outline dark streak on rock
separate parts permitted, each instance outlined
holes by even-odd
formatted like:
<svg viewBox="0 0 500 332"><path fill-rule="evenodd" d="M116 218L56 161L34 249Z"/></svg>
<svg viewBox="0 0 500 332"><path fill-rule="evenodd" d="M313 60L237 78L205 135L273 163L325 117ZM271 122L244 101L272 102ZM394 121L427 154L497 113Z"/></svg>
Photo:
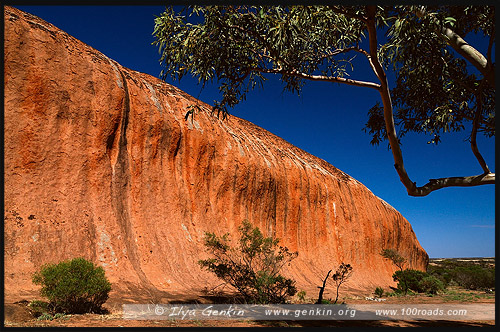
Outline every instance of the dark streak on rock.
<svg viewBox="0 0 500 332"><path fill-rule="evenodd" d="M137 251L137 246L132 231L132 226L129 209L130 177L130 164L127 149L127 129L129 121L130 107L130 101L128 85L124 73L119 69L123 84L124 94L124 103L120 126L117 159L114 168L114 172L111 185L111 197L113 210L120 226L121 232L125 238L123 242L126 247L130 262L141 281L146 288L156 289L141 269L140 262Z"/></svg>

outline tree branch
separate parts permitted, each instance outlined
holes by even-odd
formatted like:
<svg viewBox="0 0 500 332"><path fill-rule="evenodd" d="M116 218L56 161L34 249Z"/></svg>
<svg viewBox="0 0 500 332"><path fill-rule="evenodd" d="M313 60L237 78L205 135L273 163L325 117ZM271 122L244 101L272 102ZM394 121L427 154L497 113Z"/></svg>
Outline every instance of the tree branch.
<svg viewBox="0 0 500 332"><path fill-rule="evenodd" d="M495 173L488 173L474 176L458 177L453 177L434 179L430 179L428 183L421 187L417 187L410 193L408 193L412 196L425 196L433 191L447 187L466 187L483 185L490 184L495 184Z"/></svg>
<svg viewBox="0 0 500 332"><path fill-rule="evenodd" d="M332 271L333 270L329 270L326 276L323 281L323 285L321 286L316 286L321 290L319 291L318 300L317 299L316 304L322 304L323 295L325 287L326 287L326 283L329 276Z"/></svg>
<svg viewBox="0 0 500 332"><path fill-rule="evenodd" d="M264 73L276 73L298 77L314 81L323 81L341 83L356 86L373 88L378 90L381 86L375 83L349 79L340 77L335 77L320 75L312 75L296 71L287 71L281 68L281 65L279 69L252 68L252 70ZM260 58L264 57L276 63L280 61L289 66L288 62L280 57L274 50L270 44L257 33L254 31L249 30L237 25L228 25L229 28L233 28L253 36L258 40L265 45L269 53L274 56L269 56L265 54L258 54ZM344 49L338 49L322 57L327 57L336 55L350 51L356 51L366 55L373 68L370 54L367 52L357 47L351 47ZM355 15L357 19L364 19Z"/></svg>
<svg viewBox="0 0 500 332"><path fill-rule="evenodd" d="M283 69L277 69L255 68L251 69L262 73L270 73L286 75L298 77L309 80L316 81L322 81L340 83L356 86L363 87L367 87L379 90L380 85L376 83L356 80L340 77L329 76L319 75L312 75L296 71L287 71Z"/></svg>
<svg viewBox="0 0 500 332"><path fill-rule="evenodd" d="M417 187L415 182L411 181L405 169L401 150L399 144L395 127L391 98L385 73L377 58L377 39L375 21L375 16L376 6L367 6L367 27L369 35L370 54L374 70L381 83L379 91L381 95L384 108L384 119L388 138L395 163L395 167L401 181L406 188L409 196L425 196L434 191L445 187L460 186L475 186L495 183L495 174L488 171L480 175L464 177L452 177L436 179L430 179L428 183L421 187ZM479 117L477 112L475 118ZM475 122L479 124L479 119Z"/></svg>
<svg viewBox="0 0 500 332"><path fill-rule="evenodd" d="M416 184L411 181L405 169L402 154L396 132L393 113L392 103L386 75L377 57L377 38L375 20L375 16L376 6L367 6L366 10L368 17L366 24L369 36L369 43L371 59L376 76L378 77L381 83L381 88L379 89L383 103L384 113L384 118L387 135L395 163L394 166L400 178L400 180L407 189L407 190L410 195L416 189Z"/></svg>
<svg viewBox="0 0 500 332"><path fill-rule="evenodd" d="M471 148L475 156L482 168L485 174L491 173L484 159L480 153L477 144L476 138L482 111L482 97L481 99L482 92L482 88L480 85L476 98L476 112L473 123L470 142L471 144ZM483 80L482 84L485 81Z"/></svg>
<svg viewBox="0 0 500 332"><path fill-rule="evenodd" d="M346 53L352 51L362 52L361 51L358 47L352 46L354 47L350 47L342 49L337 49L329 53L320 56L318 60L326 59L327 58L338 55L339 54Z"/></svg>
<svg viewBox="0 0 500 332"><path fill-rule="evenodd" d="M488 48L487 53L487 61L488 65L493 71L494 72L492 60L492 49L495 39L495 29L492 29L492 32L490 36Z"/></svg>
<svg viewBox="0 0 500 332"><path fill-rule="evenodd" d="M495 89L495 78L494 71L491 69L487 59L478 51L473 47L471 46L463 39L457 34L449 28L443 27L441 30L442 35L445 36L448 43L455 51L461 55L466 59L483 74L486 79L493 89Z"/></svg>
<svg viewBox="0 0 500 332"><path fill-rule="evenodd" d="M328 54L323 55L320 59L329 58L327 57L333 56L351 51L354 51L362 54L367 58L369 63L372 68L372 69L376 74L376 70L374 67L370 53L362 49L357 46L347 48L343 49L337 49L334 51Z"/></svg>
<svg viewBox="0 0 500 332"><path fill-rule="evenodd" d="M470 45L460 36L448 27L441 25L441 28L437 28L436 31L455 51L461 55L482 73L492 88L495 89L495 73L491 62L478 51ZM421 17L427 14L422 7L417 10L416 16ZM434 17L431 17L436 25L439 24L438 20Z"/></svg>
<svg viewBox="0 0 500 332"><path fill-rule="evenodd" d="M352 51L360 52L366 56L372 68L380 83L362 81L345 78L320 75L314 75L300 72L296 69L286 70L279 63L289 66L284 59L280 59L279 55L273 53L272 47L256 33L238 26L229 26L254 36L267 46L270 55L262 54L260 58L264 57L278 65L277 69L261 68L251 68L250 70L263 73L269 73L293 76L309 80L341 83L356 86L374 88L380 92L384 108L384 119L387 135L395 163L395 168L402 182L410 196L425 196L434 191L445 187L460 186L475 186L495 183L495 174L490 172L477 148L476 136L481 119L480 104L474 117L473 128L471 135L471 146L474 153L484 171L482 175L459 177L451 177L435 179L430 179L428 183L418 188L415 182L411 181L405 169L395 125L392 103L386 74L377 57L378 49L377 35L375 19L376 6L366 6L367 17L352 17L361 20L366 23L369 37L369 53L357 47L352 47L336 50L322 56L325 58L347 52ZM447 37L450 45L460 54L475 66L479 65L486 81L494 87L494 79L489 78L490 68L486 68L488 60L468 44L449 28L442 28L443 35ZM347 15L344 11L336 10L342 14Z"/></svg>

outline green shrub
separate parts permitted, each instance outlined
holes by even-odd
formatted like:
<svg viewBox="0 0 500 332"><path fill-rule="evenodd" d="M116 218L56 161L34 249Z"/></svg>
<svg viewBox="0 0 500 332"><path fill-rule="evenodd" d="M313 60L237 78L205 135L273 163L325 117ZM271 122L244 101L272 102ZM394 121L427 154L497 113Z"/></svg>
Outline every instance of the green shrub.
<svg viewBox="0 0 500 332"><path fill-rule="evenodd" d="M216 257L198 261L200 265L235 288L243 297L246 302L255 303L285 303L287 298L294 295L297 291L294 280L283 277L280 273L283 266L287 264L296 257L298 253L290 253L287 248L278 246L278 240L270 237L265 237L257 227L253 228L249 221L245 220L239 228L240 233L239 246L234 248L229 245L228 232L220 237L212 233L205 233L205 245L210 253Z"/></svg>
<svg viewBox="0 0 500 332"><path fill-rule="evenodd" d="M419 293L437 294L440 290L441 291L445 289L445 285L439 278L422 271L409 269L402 271L396 271L393 276L394 281L398 282L397 286L398 290L405 294L411 291Z"/></svg>
<svg viewBox="0 0 500 332"><path fill-rule="evenodd" d="M375 291L374 292L375 296L379 297L379 298L383 297L384 293L384 289L381 287L376 287Z"/></svg>
<svg viewBox="0 0 500 332"><path fill-rule="evenodd" d="M430 294L436 294L440 291L444 290L444 284L436 277L429 275L427 275L422 278L419 283L418 287L418 291Z"/></svg>
<svg viewBox="0 0 500 332"><path fill-rule="evenodd" d="M96 266L83 258L75 258L75 259L64 261L57 264L45 264L41 269L33 275L33 283L42 286L41 295L45 297L49 300L49 307L53 313L99 313L103 312L102 305L106 302L111 286L105 275L104 268Z"/></svg>
<svg viewBox="0 0 500 332"><path fill-rule="evenodd" d="M406 295L410 289L416 292L420 292L420 288L419 283L427 274L424 272L417 270L409 269L401 271L396 271L393 275L393 280L398 282L397 287L399 289Z"/></svg>

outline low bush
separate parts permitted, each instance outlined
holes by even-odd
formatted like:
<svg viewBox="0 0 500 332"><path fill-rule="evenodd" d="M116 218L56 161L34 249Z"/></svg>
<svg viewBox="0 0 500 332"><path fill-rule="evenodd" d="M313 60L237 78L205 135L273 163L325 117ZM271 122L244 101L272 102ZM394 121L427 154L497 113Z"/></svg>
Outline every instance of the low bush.
<svg viewBox="0 0 500 332"><path fill-rule="evenodd" d="M393 276L394 281L398 281L397 289L402 293L406 294L410 291L421 293L436 294L440 291L444 291L445 287L444 283L438 278L427 273L419 270L406 269L402 271L396 271Z"/></svg>
<svg viewBox="0 0 500 332"><path fill-rule="evenodd" d="M444 284L436 277L429 275L425 275L420 281L418 285L418 291L430 294L436 294L439 292L444 290L445 288Z"/></svg>
<svg viewBox="0 0 500 332"><path fill-rule="evenodd" d="M92 262L88 261L83 258L75 258L75 259L64 261L57 264L46 264L37 272L33 276L32 280L34 284L41 285L41 295L45 297L49 300L48 307L48 311L52 313L100 313L105 310L101 307L106 301L111 288L111 284L107 279L103 268L95 266Z"/></svg>

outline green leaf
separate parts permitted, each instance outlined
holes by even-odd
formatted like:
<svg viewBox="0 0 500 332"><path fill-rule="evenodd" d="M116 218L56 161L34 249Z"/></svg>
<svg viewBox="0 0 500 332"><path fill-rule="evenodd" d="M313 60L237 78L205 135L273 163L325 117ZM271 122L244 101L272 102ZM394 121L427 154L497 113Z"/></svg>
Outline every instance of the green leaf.
<svg viewBox="0 0 500 332"><path fill-rule="evenodd" d="M399 30L399 29L401 22L398 18L395 22L394 28L396 29L394 30Z"/></svg>
<svg viewBox="0 0 500 332"><path fill-rule="evenodd" d="M444 23L447 24L449 24L452 28L455 25L456 21L456 19L452 17L447 17L444 19Z"/></svg>

